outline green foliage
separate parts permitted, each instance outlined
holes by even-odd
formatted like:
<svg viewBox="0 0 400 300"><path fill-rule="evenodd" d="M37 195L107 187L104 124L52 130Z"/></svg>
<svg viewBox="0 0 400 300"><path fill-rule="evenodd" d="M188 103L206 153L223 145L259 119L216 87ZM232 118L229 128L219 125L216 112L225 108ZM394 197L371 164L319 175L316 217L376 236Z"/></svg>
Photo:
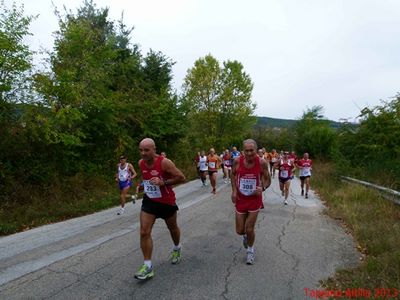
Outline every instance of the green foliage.
<svg viewBox="0 0 400 300"><path fill-rule="evenodd" d="M29 25L35 17L31 16L24 16L23 5L19 9L14 2L11 8L6 7L3 0L0 3L0 102L6 101L16 103L18 95L23 95L27 90L29 79L29 72L31 68L32 53L29 49L29 46L24 43L24 39L29 34ZM17 101L23 101L20 97Z"/></svg>
<svg viewBox="0 0 400 300"><path fill-rule="evenodd" d="M70 171L78 171L77 167L86 161L107 167L114 167L114 158L121 153L136 153L136 147L139 140L146 136L163 139L174 142L176 137L183 136L182 115L177 108L177 97L171 92L172 70L172 62L161 53L151 51L143 58L136 45L130 46L130 36L132 29L127 29L122 20L117 23L108 20L108 9L97 9L93 1L85 1L83 7L79 9L76 15L69 12L64 17L59 14L60 30L56 33L55 52L51 54L49 61L51 72L37 74L36 79L37 86L44 98L46 105L51 107L52 115L48 142L53 144L63 156L59 169L63 170L71 165L77 166Z"/></svg>
<svg viewBox="0 0 400 300"><path fill-rule="evenodd" d="M154 138L160 149L179 149L177 142L186 132L185 120L176 95L171 88L173 62L159 52L151 51L143 57L138 47L130 41L131 28L125 26L122 19L117 22L109 20L108 9L97 9L93 1L85 1L76 13L65 10L64 14L57 12L59 28L55 35L55 45L53 51L48 53L47 63L48 69L39 71L34 76L34 86L29 86L28 92L36 92L34 100L22 105L21 93L13 92L12 85L22 78L30 63L30 54L25 46L4 48L0 51L1 75L7 75L1 94L0 109L0 209L7 207L6 212L22 204L34 207L45 198L50 208L69 199L72 181L68 179L80 176L91 182L97 177L113 178L117 156L124 152L134 164L138 157L137 144L145 135ZM31 18L25 17L14 6L14 10L1 10L1 46L21 42ZM47 191L57 189L61 181L66 185L55 198ZM13 63L16 67L13 73L4 68ZM32 193L19 192L21 185ZM86 185L79 185L79 189L86 189ZM22 63L21 58L26 58L26 64ZM85 198L76 200L86 202ZM83 196L87 193L76 193ZM15 33L15 37L7 33ZM10 50L16 51L15 56ZM81 203L76 206L86 205Z"/></svg>
<svg viewBox="0 0 400 300"><path fill-rule="evenodd" d="M257 143L258 147L264 147L268 152L275 148L278 152L281 150L286 150L290 151L295 149L295 131L291 128L275 128L263 127L255 126L252 135Z"/></svg>
<svg viewBox="0 0 400 300"><path fill-rule="evenodd" d="M320 158L321 159L329 159L333 158L337 151L337 140L336 133L330 126L329 121L323 119L323 106L315 106L306 111L295 127L296 133L296 151L299 153L309 152L311 156Z"/></svg>
<svg viewBox="0 0 400 300"><path fill-rule="evenodd" d="M24 136L24 129L27 125L22 112L23 102L29 102L31 93L29 75L31 68L32 53L24 42L24 38L29 34L29 26L34 17L30 16L24 16L23 11L23 5L19 9L14 2L9 9L2 0L0 3L0 201L0 206L3 202L3 195L10 194L9 183L22 174L17 166L20 161L20 153L27 153L29 148L27 140L30 137Z"/></svg>
<svg viewBox="0 0 400 300"><path fill-rule="evenodd" d="M399 224L400 214L400 207L384 198L376 192L367 188L351 184L346 184L337 179L342 172L337 172L335 165L315 161L315 169L319 170L313 174L313 183L316 189L329 208L325 211L334 219L341 220L346 229L351 232L357 244L357 249L364 254L359 266L337 271L335 275L323 282L324 288L331 289L364 288L373 290L377 288L389 288L400 285L400 254L398 247L400 236L400 228Z"/></svg>
<svg viewBox="0 0 400 300"><path fill-rule="evenodd" d="M256 127L269 128L290 128L294 126L298 121L296 120L286 119L282 119L266 117L259 117L258 115L257 120Z"/></svg>
<svg viewBox="0 0 400 300"><path fill-rule="evenodd" d="M383 102L382 105L371 108L364 108L361 112L361 121L359 125L356 129L349 127L343 127L339 133L339 147L341 155L340 160L343 171L344 172L362 179L372 180L378 183L397 189L400 187L399 179L400 173L400 167L398 163L400 159L400 95L397 95L391 102Z"/></svg>
<svg viewBox="0 0 400 300"><path fill-rule="evenodd" d="M198 59L195 63L193 68L189 69L185 78L183 88L182 106L189 122L189 140L197 147L207 148L211 146L218 148L226 147L241 140L244 136L248 134L251 127L255 122L255 117L252 116L255 108L255 104L251 102L251 96L253 85L248 74L244 72L242 63L235 61L225 61L222 68L217 60L209 54L203 58Z"/></svg>

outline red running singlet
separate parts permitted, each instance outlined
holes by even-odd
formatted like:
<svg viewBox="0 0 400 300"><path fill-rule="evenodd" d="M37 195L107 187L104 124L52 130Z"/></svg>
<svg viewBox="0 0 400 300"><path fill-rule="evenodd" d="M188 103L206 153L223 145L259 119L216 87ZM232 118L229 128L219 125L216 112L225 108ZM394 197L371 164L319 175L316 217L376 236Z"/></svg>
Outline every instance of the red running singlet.
<svg viewBox="0 0 400 300"><path fill-rule="evenodd" d="M150 168L146 166L145 162L142 158L139 163L142 175L144 191L148 198L152 201L158 202L170 205L176 205L176 199L175 194L171 186L160 186L151 184L149 180L154 177L158 177L164 181L170 178L165 174L163 172L161 168L161 163L164 158L163 156L157 156L154 161L153 167Z"/></svg>
<svg viewBox="0 0 400 300"><path fill-rule="evenodd" d="M239 166L236 171L236 187L238 192L238 196L236 200L236 210L238 213L255 212L259 211L259 209L263 207L262 198L262 194L258 195L254 195L257 186L261 186L260 180L261 168L260 161L259 157L256 157L254 166L251 168L246 168L244 164L245 157L241 156L239 159Z"/></svg>

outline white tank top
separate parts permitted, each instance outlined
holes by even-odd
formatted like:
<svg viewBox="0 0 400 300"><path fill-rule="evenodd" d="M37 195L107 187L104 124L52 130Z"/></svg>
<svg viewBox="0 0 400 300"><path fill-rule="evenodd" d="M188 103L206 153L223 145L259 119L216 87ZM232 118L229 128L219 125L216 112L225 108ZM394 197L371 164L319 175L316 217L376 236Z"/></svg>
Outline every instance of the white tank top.
<svg viewBox="0 0 400 300"><path fill-rule="evenodd" d="M208 169L207 162L207 158L206 156L202 157L200 155L199 162L199 167L200 171L207 171Z"/></svg>
<svg viewBox="0 0 400 300"><path fill-rule="evenodd" d="M121 164L119 164L118 169L118 175L119 181L123 181L122 182L129 180L131 176L129 169L129 165L127 162L124 169L121 169Z"/></svg>

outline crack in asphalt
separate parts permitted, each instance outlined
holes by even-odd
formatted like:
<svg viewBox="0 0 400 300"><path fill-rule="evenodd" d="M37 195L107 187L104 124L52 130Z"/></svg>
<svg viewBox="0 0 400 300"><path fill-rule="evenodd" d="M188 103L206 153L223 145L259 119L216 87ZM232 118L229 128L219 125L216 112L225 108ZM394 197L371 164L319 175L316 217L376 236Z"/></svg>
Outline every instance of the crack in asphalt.
<svg viewBox="0 0 400 300"><path fill-rule="evenodd" d="M286 255L290 257L290 258L293 262L293 267L291 268L292 274L292 275L288 283L290 296L288 299L293 299L294 297L294 289L293 284L297 276L298 272L298 267L300 262L299 260L295 255L284 249L283 240L286 234L286 231L291 224L296 220L296 211L298 206L297 203L295 196L292 191L291 189L290 191L290 198L295 204L291 213L291 218L284 224L282 228L281 233L278 237L278 241L276 245L278 248L280 250Z"/></svg>
<svg viewBox="0 0 400 300"><path fill-rule="evenodd" d="M227 300L229 299L227 296L229 292L229 278L231 275L231 268L237 265L237 258L238 254L244 249L239 248L236 252L233 253L233 258L231 262L228 266L226 270L226 275L224 278L224 283L225 281L224 287L224 291L219 295L222 297Z"/></svg>
<svg viewBox="0 0 400 300"><path fill-rule="evenodd" d="M56 292L42 299L50 299L58 295L63 292L63 291L80 282L84 282L86 278L99 273L104 269L114 264L116 260L121 259L121 257L118 257L113 259L108 263L103 265L99 268L92 272L85 274L85 275L73 272L74 271L66 270L55 270L48 267L46 269L53 273L60 274L72 274L78 277L77 278L73 283L67 285L60 289ZM99 288L103 287L95 282L95 285Z"/></svg>
<svg viewBox="0 0 400 300"><path fill-rule="evenodd" d="M232 271L231 273L232 267L233 267L237 265L237 262L238 254L244 250L240 247L237 251L233 253L233 257L232 261L228 266L226 270L226 275L224 278L224 283L225 281L224 287L224 291L219 295L225 299L229 299L227 296L229 292L229 276L230 278ZM261 215L262 217L257 220L257 229L260 229L261 226L266 217L266 214L261 214ZM233 215L233 213L230 214ZM258 215L259 217L260 215L260 214Z"/></svg>

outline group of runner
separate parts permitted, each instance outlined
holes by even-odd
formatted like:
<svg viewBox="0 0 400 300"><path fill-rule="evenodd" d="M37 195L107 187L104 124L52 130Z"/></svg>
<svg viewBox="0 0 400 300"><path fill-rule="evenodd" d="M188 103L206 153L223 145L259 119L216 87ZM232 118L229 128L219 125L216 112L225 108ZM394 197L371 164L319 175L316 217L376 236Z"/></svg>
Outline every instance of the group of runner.
<svg viewBox="0 0 400 300"><path fill-rule="evenodd" d="M298 159L294 151L290 152L281 150L279 153L273 148L271 152L267 152L265 148L259 148L257 151L257 156L268 163L269 167L269 173L273 179L275 176L276 170L278 170L278 176L281 193L284 198L284 204L287 205L291 180L294 176L295 170L299 168L299 174L301 189L301 195L307 198L310 187L310 181L312 165L312 162L309 158L308 153L304 153L302 158ZM208 173L209 177L212 189L212 193L216 194L216 180L218 169L222 169L224 182L229 183L231 178L233 161L237 158L245 155L244 151L240 152L236 147L232 147L232 151L225 149L221 155L216 154L215 149L211 148L208 153L208 155L206 155L204 150L198 153L194 160L198 173L203 185L206 186L207 175Z"/></svg>
<svg viewBox="0 0 400 300"><path fill-rule="evenodd" d="M301 160L290 156L287 151L275 157L274 151L268 153L262 149L258 149L255 140L248 139L243 142L243 151L239 152L236 147L224 151L220 157L212 147L206 157L204 150L199 153L195 160L202 183L205 187L208 173L212 189L211 193L216 194L216 181L218 169L223 167L224 179L226 183L230 182L232 189L231 200L235 208L235 221L236 231L242 238L243 245L246 250L246 264L253 265L255 256L254 248L255 234L254 230L259 211L263 208L262 194L270 185L275 169L280 170L278 175L282 191L285 196L285 204L287 204L287 192L289 187L287 183L293 175L294 166L300 169L300 178L302 182L302 194L304 194L303 186L306 181L306 197L308 196L309 182L312 163L306 152ZM140 188L143 188L143 198L140 215L140 243L143 256L143 264L135 274L135 278L143 280L153 277L154 273L151 257L152 257L153 243L151 234L153 226L157 218L162 218L166 224L173 242L170 259L172 264L178 264L181 259L180 231L177 221L177 211L176 198L172 186L181 183L186 180L184 175L165 154L157 155L155 141L147 137L138 144L141 157L139 164L142 180L137 186L136 195ZM121 156L117 167L116 180L119 185L121 206L117 214L123 214L126 198L133 179L138 175L132 164L128 163L126 156ZM132 199L136 199L135 195L131 195Z"/></svg>

